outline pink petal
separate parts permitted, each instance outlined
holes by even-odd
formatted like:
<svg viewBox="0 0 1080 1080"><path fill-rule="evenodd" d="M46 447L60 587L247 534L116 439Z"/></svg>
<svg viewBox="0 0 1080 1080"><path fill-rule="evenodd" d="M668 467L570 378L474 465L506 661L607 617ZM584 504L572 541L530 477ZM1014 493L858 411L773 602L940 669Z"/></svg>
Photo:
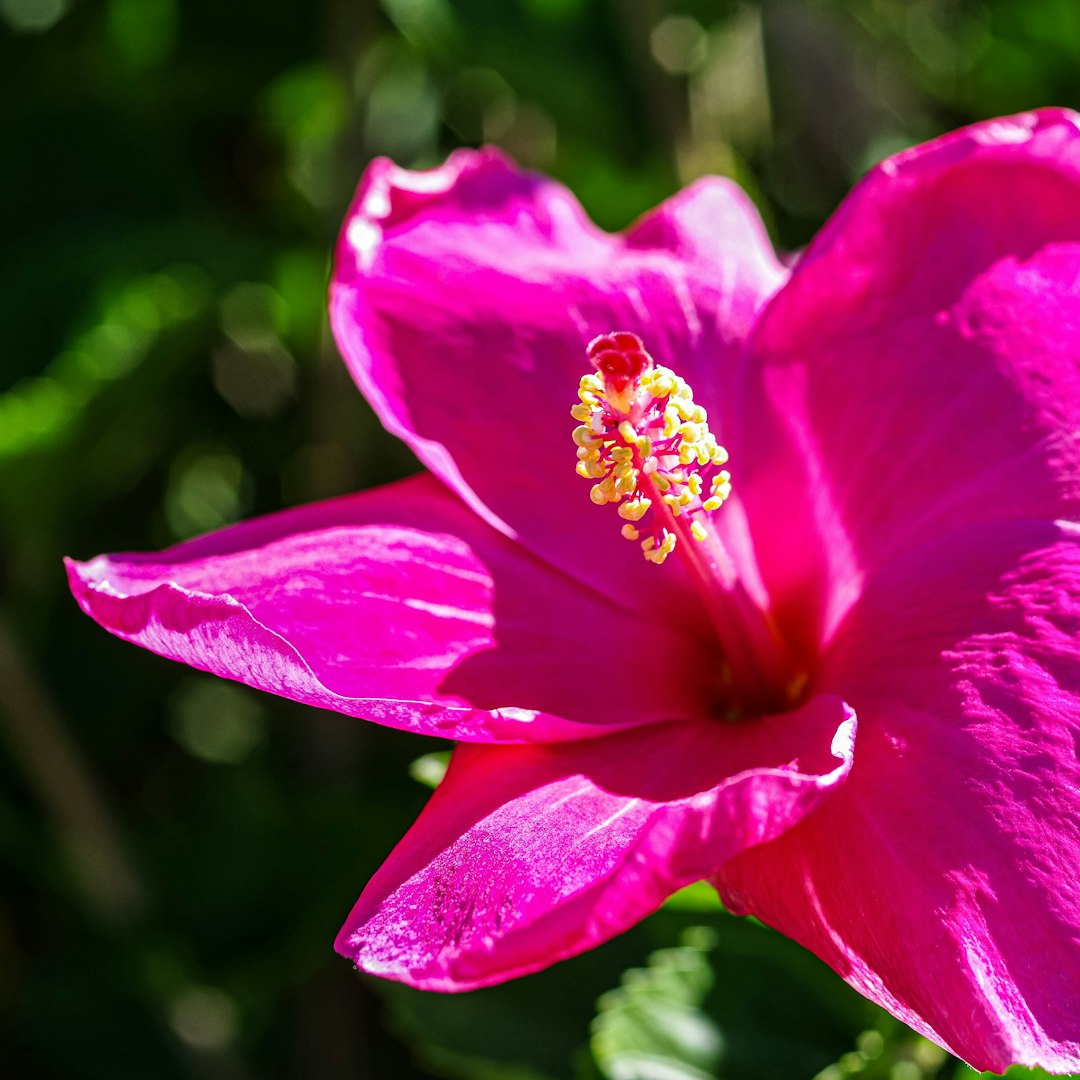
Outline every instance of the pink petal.
<svg viewBox="0 0 1080 1080"><path fill-rule="evenodd" d="M757 358L744 403L742 491L763 576L787 627L801 627L808 652L829 636L868 571L922 541L968 522L1077 516L1080 506L1080 119L1072 112L1048 110L971 127L895 157L877 168L858 186L797 265L790 280L765 312L751 346ZM791 535L807 538L793 555Z"/></svg>
<svg viewBox="0 0 1080 1080"><path fill-rule="evenodd" d="M423 461L491 523L554 565L628 603L677 609L687 587L676 564L664 575L653 574L635 546L620 539L618 518L591 505L587 483L576 475L569 414L580 376L589 370L584 347L598 333L617 329L638 332L658 362L673 365L687 380L722 428L741 346L761 304L784 277L749 200L729 181L705 179L660 207L624 235L608 235L591 224L569 192L554 182L518 171L495 151L462 151L433 172L411 173L379 160L367 171L341 236L331 290L331 319L339 345L354 376L388 428L403 437Z"/></svg>
<svg viewBox="0 0 1080 1080"><path fill-rule="evenodd" d="M68 566L72 588L84 611L115 634L173 659L300 701L393 726L449 738L494 742L586 737L620 725L706 715L716 699L712 668L690 612L682 628L654 624L555 573L485 525L432 477L422 477L373 492L309 506L250 522L155 554L107 556ZM649 657L626 677L612 678L623 657Z"/></svg>
<svg viewBox="0 0 1080 1080"><path fill-rule="evenodd" d="M588 742L544 747L460 747L448 774L420 818L367 887L338 936L336 948L364 970L429 989L457 991L493 984L546 966L614 936L656 908L671 892L712 872L735 853L775 837L822 803L849 773L853 745L854 715L839 699L823 695L795 712L746 723L694 722L633 729Z"/></svg>
<svg viewBox="0 0 1080 1080"><path fill-rule="evenodd" d="M752 912L817 953L857 989L979 1069L1001 1071L1012 1063L1042 1066L1056 1073L1080 1070L1080 536L1079 527L1020 522L969 527L876 572L842 628L818 681L823 690L843 693L860 714L859 756L848 782L819 812L773 843L743 854L718 875L720 894L737 910Z"/></svg>

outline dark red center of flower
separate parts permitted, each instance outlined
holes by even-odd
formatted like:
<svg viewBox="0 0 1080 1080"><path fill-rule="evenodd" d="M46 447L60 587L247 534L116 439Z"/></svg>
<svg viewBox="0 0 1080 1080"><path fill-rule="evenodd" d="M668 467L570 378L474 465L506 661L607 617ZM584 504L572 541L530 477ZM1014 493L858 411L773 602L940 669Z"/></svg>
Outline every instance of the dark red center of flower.
<svg viewBox="0 0 1080 1080"><path fill-rule="evenodd" d="M617 332L598 337L589 344L587 351L588 358L603 378L606 386L617 393L623 393L648 370L652 362L641 341L635 334L627 332Z"/></svg>

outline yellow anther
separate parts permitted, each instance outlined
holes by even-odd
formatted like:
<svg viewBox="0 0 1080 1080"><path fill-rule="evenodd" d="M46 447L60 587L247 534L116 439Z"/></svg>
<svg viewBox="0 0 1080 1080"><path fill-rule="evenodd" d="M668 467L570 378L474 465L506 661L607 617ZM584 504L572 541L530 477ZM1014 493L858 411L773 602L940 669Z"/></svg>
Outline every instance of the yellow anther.
<svg viewBox="0 0 1080 1080"><path fill-rule="evenodd" d="M676 546L677 539L675 534L665 530L661 541L658 545L654 538L650 538L643 545L645 556L648 560L658 565L663 563Z"/></svg>
<svg viewBox="0 0 1080 1080"><path fill-rule="evenodd" d="M713 495L702 504L703 509L707 512L712 512L720 508L724 501L724 499Z"/></svg>
<svg viewBox="0 0 1080 1080"><path fill-rule="evenodd" d="M677 539L674 533L664 530L662 541L658 545L654 538L650 537L642 543L643 552L647 560L660 566L675 548Z"/></svg>
<svg viewBox="0 0 1080 1080"><path fill-rule="evenodd" d="M646 559L658 565L663 563L676 546L676 538L675 534L665 530L659 545L654 537L649 537L642 542L642 548Z"/></svg>
<svg viewBox="0 0 1080 1080"><path fill-rule="evenodd" d="M698 521L694 521L690 527L691 534L696 541L702 542L708 537L708 532L702 524Z"/></svg>
<svg viewBox="0 0 1080 1080"><path fill-rule="evenodd" d="M620 477L615 481L614 489L620 495L630 495L637 489L637 478L636 473L632 475Z"/></svg>
<svg viewBox="0 0 1080 1080"><path fill-rule="evenodd" d="M626 520L631 521L639 521L649 509L652 504L651 500L645 497L640 497L635 499L629 500L619 505L618 510L619 515Z"/></svg>
<svg viewBox="0 0 1080 1080"><path fill-rule="evenodd" d="M711 483L711 496L702 506L709 511L716 509L730 496L732 488L730 480L730 475L727 471L723 471L714 477Z"/></svg>
<svg viewBox="0 0 1080 1080"><path fill-rule="evenodd" d="M652 481L661 492L666 492L671 488L672 484L670 479L666 475L656 470L652 475Z"/></svg>
<svg viewBox="0 0 1080 1080"><path fill-rule="evenodd" d="M591 500L598 505L602 505L608 502L617 501L622 497L615 492L615 483L611 477L607 476L598 484L594 485L591 491Z"/></svg>
<svg viewBox="0 0 1080 1080"><path fill-rule="evenodd" d="M579 446L591 446L602 441L592 432L588 426L581 425L573 429L572 436L575 443Z"/></svg>
<svg viewBox="0 0 1080 1080"><path fill-rule="evenodd" d="M639 436L635 443L636 448L643 458L648 458L652 452L652 441L646 436Z"/></svg>
<svg viewBox="0 0 1080 1080"><path fill-rule="evenodd" d="M628 444L632 446L636 443L637 433L633 424L628 420L623 420L618 426L618 430L624 441Z"/></svg>
<svg viewBox="0 0 1080 1080"><path fill-rule="evenodd" d="M570 411L571 417L579 422L583 422L590 419L592 412L591 404L583 402L572 407Z"/></svg>
<svg viewBox="0 0 1080 1080"><path fill-rule="evenodd" d="M696 497L701 495L702 488L702 482L700 474L696 473L692 473L687 480L687 486L691 495Z"/></svg>
<svg viewBox="0 0 1080 1080"><path fill-rule="evenodd" d="M621 529L621 535L626 539L634 541L639 539L640 534L637 528L632 523L625 523Z"/></svg>
<svg viewBox="0 0 1080 1080"><path fill-rule="evenodd" d="M656 370L652 380L652 384L650 388L652 394L657 398L664 398L670 396L675 387L674 379L669 375Z"/></svg>

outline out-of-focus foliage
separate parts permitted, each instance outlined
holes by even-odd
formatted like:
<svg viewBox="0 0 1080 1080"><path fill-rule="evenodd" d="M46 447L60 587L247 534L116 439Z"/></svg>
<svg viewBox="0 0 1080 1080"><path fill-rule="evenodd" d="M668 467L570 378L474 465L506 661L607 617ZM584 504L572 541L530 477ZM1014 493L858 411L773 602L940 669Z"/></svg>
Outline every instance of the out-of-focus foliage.
<svg viewBox="0 0 1080 1080"><path fill-rule="evenodd" d="M60 556L159 546L245 516L386 481L415 468L409 454L380 431L339 364L324 325L324 288L333 236L364 163L380 152L421 168L457 145L491 141L569 183L599 223L614 229L704 171L732 174L752 192L782 248L803 245L859 175L883 154L973 119L1049 103L1080 106L1080 8L1070 0L687 0L228 0L0 0L0 328L0 1056L6 1076L84 1080L293 1077L610 1078L678 1076L907 1080L975 1075L864 1002L814 959L760 926L723 915L707 888L685 891L653 919L602 949L511 985L451 998L355 977L329 944L357 892L416 814L439 775L441 747L220 683L125 646L92 627L65 593Z"/></svg>
<svg viewBox="0 0 1080 1080"><path fill-rule="evenodd" d="M715 978L706 956L716 936L706 927L694 927L677 946L652 953L645 968L630 969L622 976L622 986L600 997L591 1043L594 1058L603 1075L611 1080L642 1080L659 1072L676 1080L704 1080L716 1076L724 1048L723 1036L715 1021L702 1006Z"/></svg>

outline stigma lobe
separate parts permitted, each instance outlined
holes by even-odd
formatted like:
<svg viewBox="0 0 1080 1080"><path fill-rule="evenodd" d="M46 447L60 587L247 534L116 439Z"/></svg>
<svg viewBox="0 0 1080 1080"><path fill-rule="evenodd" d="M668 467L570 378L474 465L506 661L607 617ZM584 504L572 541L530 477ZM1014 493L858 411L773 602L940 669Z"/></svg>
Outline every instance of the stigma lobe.
<svg viewBox="0 0 1080 1080"><path fill-rule="evenodd" d="M603 380L605 389L617 396L623 395L653 367L652 358L645 350L640 338L630 332L617 332L596 337L587 348L587 356Z"/></svg>

